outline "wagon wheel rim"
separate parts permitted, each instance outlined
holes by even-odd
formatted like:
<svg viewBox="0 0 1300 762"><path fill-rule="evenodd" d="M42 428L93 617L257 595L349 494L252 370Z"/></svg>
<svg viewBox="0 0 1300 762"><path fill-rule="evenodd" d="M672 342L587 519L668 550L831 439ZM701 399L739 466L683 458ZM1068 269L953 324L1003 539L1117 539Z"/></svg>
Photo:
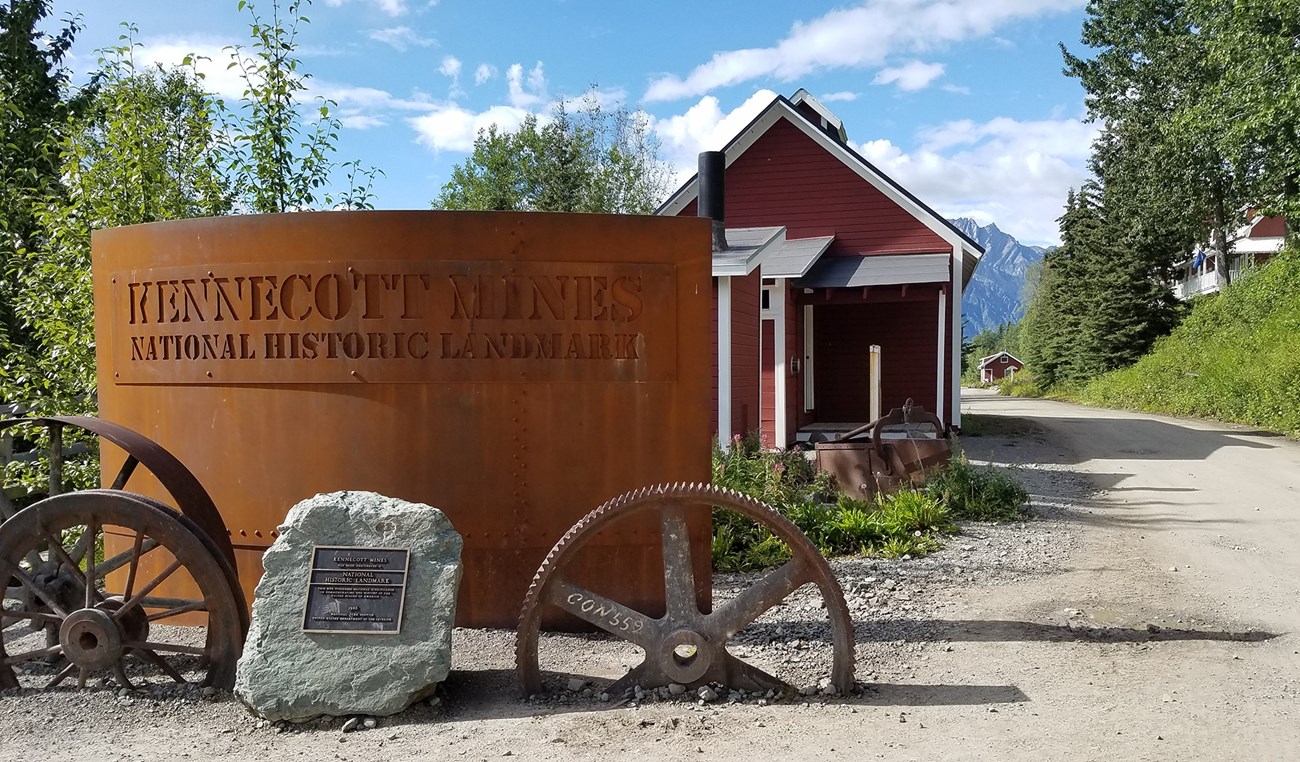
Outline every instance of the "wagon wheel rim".
<svg viewBox="0 0 1300 762"><path fill-rule="evenodd" d="M18 670L31 676L33 667L51 667L47 688L57 687L71 678L82 688L91 676L107 677L120 687L135 687L138 681L190 682L222 688L232 687L243 640L240 611L244 604L230 587L221 560L203 540L201 530L182 515L149 498L111 490L88 490L49 497L23 510L0 526L0 578L5 578L3 628L0 632L0 688L19 687ZM129 548L101 559L91 551L78 563L67 554L68 530L96 535L106 530L129 539ZM157 629L183 614L205 614L204 632ZM192 592L181 598L163 598L153 593L168 581L188 584ZM32 630L57 632L57 638L41 647ZM40 566L33 567L27 560L33 548L42 554Z"/></svg>
<svg viewBox="0 0 1300 762"><path fill-rule="evenodd" d="M543 611L553 608L566 612L645 650L645 660L608 689L612 695L632 686L655 687L676 683L690 688L712 682L749 690L789 689L782 680L734 656L726 649L730 638L803 586L813 583L824 598L832 635L833 657L830 682L843 692L853 686L854 652L853 626L841 588L826 561L802 532L781 513L741 493L702 484L662 484L627 493L602 505L575 524L549 552L529 587L521 613L516 642L516 673L524 696L542 692L543 686L538 659L538 642ZM647 510L659 513L662 534L665 572L665 615L657 619L566 580L563 569L593 535L610 523ZM767 527L791 549L791 560L765 573L754 585L706 615L697 608L687 516L691 510L710 510L713 506L735 511Z"/></svg>
<svg viewBox="0 0 1300 762"><path fill-rule="evenodd" d="M135 476L142 471L152 474L171 498L167 501L209 534L216 547L233 567L235 563L233 548L223 521L210 496L195 476L172 454L156 442L133 430L107 420L85 416L52 416L33 418L19 418L0 421L0 432L23 425L33 425L46 428L50 440L49 497L66 492L63 480L64 433L69 429L79 429L109 442L121 450L126 456L107 488L129 491ZM0 511L11 515L14 509L7 499L0 498Z"/></svg>

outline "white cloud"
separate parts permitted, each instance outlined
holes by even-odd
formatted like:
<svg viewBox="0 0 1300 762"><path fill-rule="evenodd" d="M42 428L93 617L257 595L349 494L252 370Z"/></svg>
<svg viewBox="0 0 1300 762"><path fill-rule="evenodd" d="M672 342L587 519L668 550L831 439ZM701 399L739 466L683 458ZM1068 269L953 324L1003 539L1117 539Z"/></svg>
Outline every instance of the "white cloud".
<svg viewBox="0 0 1300 762"><path fill-rule="evenodd" d="M1086 167L1090 146L1100 127L1072 119L1022 121L1001 117L980 123L969 120L954 121L918 132L919 147L909 152L887 140L866 141L857 148L863 156L945 217L971 217L982 223L996 221L999 227L1027 243L1059 243L1056 219L1061 215L1068 188L1079 186L1089 175Z"/></svg>
<svg viewBox="0 0 1300 762"><path fill-rule="evenodd" d="M360 130L365 130L387 125L387 120L382 117L373 115L358 113L343 113L340 117L340 123L344 128Z"/></svg>
<svg viewBox="0 0 1300 762"><path fill-rule="evenodd" d="M462 69L462 62L453 56L447 55L442 59L439 70L443 75L454 79L458 78Z"/></svg>
<svg viewBox="0 0 1300 762"><path fill-rule="evenodd" d="M546 100L546 83L542 63L538 62L532 70L527 73L525 82L525 74L522 66L516 62L508 68L506 76L508 87L510 106L519 109L525 109L537 106Z"/></svg>
<svg viewBox="0 0 1300 762"><path fill-rule="evenodd" d="M822 95L817 98L823 103L855 101L859 96L858 93L847 91L839 91Z"/></svg>
<svg viewBox="0 0 1300 762"><path fill-rule="evenodd" d="M677 182L683 182L696 172L698 152L709 150L720 150L767 106L777 95L769 90L759 90L749 97L743 104L727 113L723 112L716 97L705 96L683 114L655 120L652 129L661 142L663 158L674 167Z"/></svg>
<svg viewBox="0 0 1300 762"><path fill-rule="evenodd" d="M431 113L407 119L408 124L417 132L417 142L436 151L468 152L472 150L474 140L479 130L497 124L499 131L512 131L517 129L530 112L526 109L503 105L493 106L482 112L472 112L454 104L448 104L437 107Z"/></svg>
<svg viewBox="0 0 1300 762"><path fill-rule="evenodd" d="M482 63L476 68L474 77L475 85L482 85L497 75L497 68L486 63Z"/></svg>
<svg viewBox="0 0 1300 762"><path fill-rule="evenodd" d="M928 63L915 60L906 63L901 66L882 69L873 80L873 84L880 85L896 84L899 89L906 91L915 91L923 89L943 74L945 68L943 64L935 63Z"/></svg>
<svg viewBox="0 0 1300 762"><path fill-rule="evenodd" d="M406 0L366 0L366 2L389 16L394 17L405 15L409 10ZM332 7L340 7L351 0L325 0L325 5Z"/></svg>
<svg viewBox="0 0 1300 762"><path fill-rule="evenodd" d="M670 74L652 81L643 98L648 101L674 100L700 95L720 87L734 85L759 78L774 78L787 82L818 70L848 67L857 68L879 66L892 55L932 50L965 40L988 36L1003 23L1082 6L1082 0L866 0L854 7L838 9L810 21L797 21L786 36L773 46L720 52L682 78Z"/></svg>
<svg viewBox="0 0 1300 762"><path fill-rule="evenodd" d="M410 46L428 47L435 44L436 40L421 35L408 26L398 26L389 28L370 30L366 35L371 39L389 45L399 51L406 51Z"/></svg>

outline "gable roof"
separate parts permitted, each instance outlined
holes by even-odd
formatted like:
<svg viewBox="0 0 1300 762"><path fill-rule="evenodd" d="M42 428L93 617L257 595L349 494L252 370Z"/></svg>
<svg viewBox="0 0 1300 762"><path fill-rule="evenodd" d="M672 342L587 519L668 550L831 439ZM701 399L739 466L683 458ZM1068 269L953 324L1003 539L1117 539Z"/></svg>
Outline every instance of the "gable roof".
<svg viewBox="0 0 1300 762"><path fill-rule="evenodd" d="M779 95L724 147L725 162L728 167L735 161L778 121L785 119L930 230L963 253L963 284L969 280L984 251L979 244L861 156L845 142L837 140L809 119L789 98ZM662 204L656 213L662 215L677 215L698 197L698 174L688 180ZM824 118L827 113L839 123L837 118L802 89L796 96L801 104L811 108ZM843 134L843 126L839 124L836 131Z"/></svg>
<svg viewBox="0 0 1300 762"><path fill-rule="evenodd" d="M1025 364L1013 355L1006 351L1001 351L994 354L980 358L978 369L983 370L987 366L999 358L1005 356L1011 360L1023 366Z"/></svg>

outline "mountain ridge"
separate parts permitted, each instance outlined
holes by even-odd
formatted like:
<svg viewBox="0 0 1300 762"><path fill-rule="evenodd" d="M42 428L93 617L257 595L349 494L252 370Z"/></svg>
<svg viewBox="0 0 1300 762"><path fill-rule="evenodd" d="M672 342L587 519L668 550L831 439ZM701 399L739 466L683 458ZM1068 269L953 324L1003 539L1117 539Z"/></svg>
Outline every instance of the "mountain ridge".
<svg viewBox="0 0 1300 762"><path fill-rule="evenodd" d="M970 218L951 219L952 224L981 245L985 253L963 295L962 310L965 335L969 337L1002 324L1019 322L1027 305L1022 303L1022 291L1029 269L1041 261L1048 248L1023 244L1009 234L999 229L995 223L981 226Z"/></svg>

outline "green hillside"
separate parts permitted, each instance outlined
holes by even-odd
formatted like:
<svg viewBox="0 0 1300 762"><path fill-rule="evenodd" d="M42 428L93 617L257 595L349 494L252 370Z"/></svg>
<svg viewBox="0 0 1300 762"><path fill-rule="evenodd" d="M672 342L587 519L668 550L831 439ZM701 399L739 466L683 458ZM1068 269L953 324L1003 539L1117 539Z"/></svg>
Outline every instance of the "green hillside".
<svg viewBox="0 0 1300 762"><path fill-rule="evenodd" d="M1246 424L1300 436L1300 251L1294 247L1256 270L1246 274L1220 294L1198 298L1181 324L1168 336L1158 341L1152 351L1133 366L1099 376L1080 390L1076 398L1085 404L1138 409L1169 414L1207 417Z"/></svg>

